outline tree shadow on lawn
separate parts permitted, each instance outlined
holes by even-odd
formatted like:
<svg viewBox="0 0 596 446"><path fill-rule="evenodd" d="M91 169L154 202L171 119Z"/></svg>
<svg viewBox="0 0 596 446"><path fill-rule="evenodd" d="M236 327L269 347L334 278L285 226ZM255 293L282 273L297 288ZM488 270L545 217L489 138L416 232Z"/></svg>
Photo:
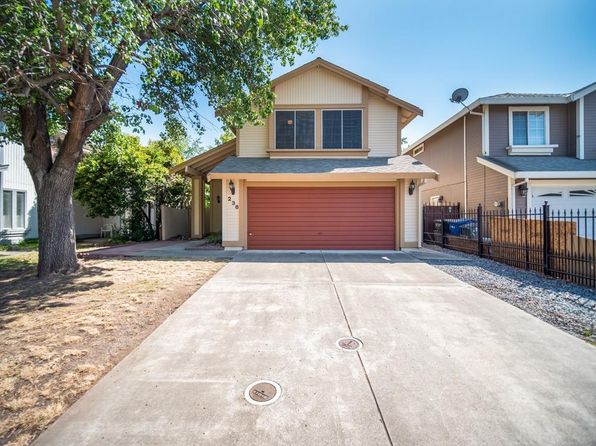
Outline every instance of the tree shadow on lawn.
<svg viewBox="0 0 596 446"><path fill-rule="evenodd" d="M55 275L45 280L38 279L36 275L36 265L29 265L18 268L0 271L0 288L2 292L0 296L0 326L13 320L20 314L26 311L42 311L49 308L70 306L69 298L74 298L79 293L111 286L113 281L99 278L109 272L109 268L98 266L83 266L78 272L71 275Z"/></svg>

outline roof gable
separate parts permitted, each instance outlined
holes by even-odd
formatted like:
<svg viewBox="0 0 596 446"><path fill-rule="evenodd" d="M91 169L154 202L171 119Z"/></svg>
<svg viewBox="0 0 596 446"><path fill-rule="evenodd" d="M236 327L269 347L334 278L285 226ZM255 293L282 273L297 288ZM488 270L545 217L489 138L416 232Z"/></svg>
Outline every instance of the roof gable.
<svg viewBox="0 0 596 446"><path fill-rule="evenodd" d="M389 94L389 89L381 85L319 57L291 71L272 80L272 87L275 88L282 84L291 80L312 70L317 69L327 70L339 77L364 87L368 88L370 92L401 108L401 120L402 126L406 125L417 116L422 116L424 112L420 108L397 97Z"/></svg>

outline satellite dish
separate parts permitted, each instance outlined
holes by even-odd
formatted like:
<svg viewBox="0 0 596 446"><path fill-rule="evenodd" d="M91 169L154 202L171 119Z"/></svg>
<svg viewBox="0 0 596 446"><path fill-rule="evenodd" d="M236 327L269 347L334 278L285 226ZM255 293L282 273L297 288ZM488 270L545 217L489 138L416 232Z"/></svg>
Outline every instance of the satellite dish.
<svg viewBox="0 0 596 446"><path fill-rule="evenodd" d="M467 99L469 93L467 89L465 88L458 88L452 93L450 101L454 103L461 103Z"/></svg>

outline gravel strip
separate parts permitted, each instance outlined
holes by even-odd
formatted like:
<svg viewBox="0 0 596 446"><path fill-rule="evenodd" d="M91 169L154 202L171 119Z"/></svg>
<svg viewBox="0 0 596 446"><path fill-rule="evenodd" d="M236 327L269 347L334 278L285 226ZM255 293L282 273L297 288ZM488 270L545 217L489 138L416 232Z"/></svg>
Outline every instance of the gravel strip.
<svg viewBox="0 0 596 446"><path fill-rule="evenodd" d="M424 261L459 279L519 308L536 317L596 345L596 293L591 289L559 280L545 277L537 273L519 269L490 260L455 251L446 250L433 246L424 246L429 249L451 255L453 259L424 259Z"/></svg>

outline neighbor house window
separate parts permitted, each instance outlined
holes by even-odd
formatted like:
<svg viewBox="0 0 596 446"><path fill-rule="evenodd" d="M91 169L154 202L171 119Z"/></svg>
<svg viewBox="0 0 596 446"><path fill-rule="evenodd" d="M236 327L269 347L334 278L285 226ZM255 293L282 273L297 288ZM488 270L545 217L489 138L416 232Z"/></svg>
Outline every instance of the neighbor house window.
<svg viewBox="0 0 596 446"><path fill-rule="evenodd" d="M3 191L2 212L2 224L3 228L13 228L13 208L12 191L5 190Z"/></svg>
<svg viewBox="0 0 596 446"><path fill-rule="evenodd" d="M275 111L276 149L313 149L315 137L315 113L313 110L285 111Z"/></svg>
<svg viewBox="0 0 596 446"><path fill-rule="evenodd" d="M323 149L361 149L363 145L362 142L362 110L322 110L322 143Z"/></svg>
<svg viewBox="0 0 596 446"><path fill-rule="evenodd" d="M26 200L26 196L25 192L16 192L16 227L21 228L25 228L25 216Z"/></svg>
<svg viewBox="0 0 596 446"><path fill-rule="evenodd" d="M530 107L526 108L520 107L510 107L510 114L509 118L510 128L510 145L515 146L540 146L549 144L548 125L548 107Z"/></svg>
<svg viewBox="0 0 596 446"><path fill-rule="evenodd" d="M2 195L2 227L6 229L25 228L26 222L26 193L20 191L4 190Z"/></svg>
<svg viewBox="0 0 596 446"><path fill-rule="evenodd" d="M413 151L413 156L415 157L419 155L424 152L424 144L421 145L416 147Z"/></svg>

